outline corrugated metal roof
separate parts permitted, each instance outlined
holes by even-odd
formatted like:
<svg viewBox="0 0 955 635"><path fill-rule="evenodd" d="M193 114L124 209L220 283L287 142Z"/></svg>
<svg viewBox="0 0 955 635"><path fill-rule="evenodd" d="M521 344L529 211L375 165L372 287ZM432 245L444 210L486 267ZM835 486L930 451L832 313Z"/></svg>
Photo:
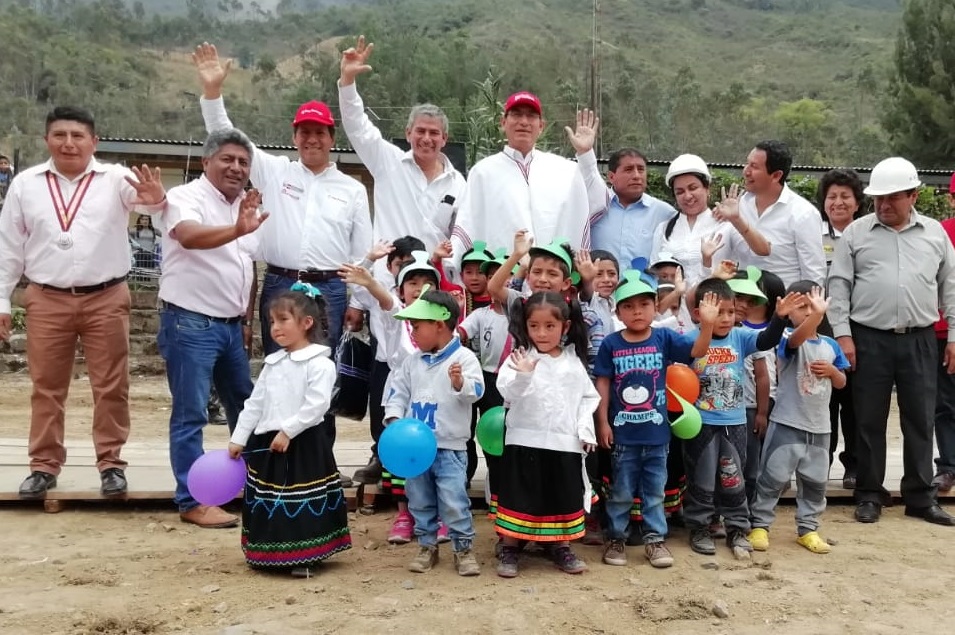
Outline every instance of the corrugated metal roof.
<svg viewBox="0 0 955 635"><path fill-rule="evenodd" d="M196 139L184 140L135 138L102 137L98 141L112 143L140 143L163 144L177 146L190 146L201 147L205 141ZM258 144L255 145L261 149L272 150L297 151L295 147L291 145L275 144ZM354 151L349 148L345 148L333 147L329 152L340 153L349 153Z"/></svg>

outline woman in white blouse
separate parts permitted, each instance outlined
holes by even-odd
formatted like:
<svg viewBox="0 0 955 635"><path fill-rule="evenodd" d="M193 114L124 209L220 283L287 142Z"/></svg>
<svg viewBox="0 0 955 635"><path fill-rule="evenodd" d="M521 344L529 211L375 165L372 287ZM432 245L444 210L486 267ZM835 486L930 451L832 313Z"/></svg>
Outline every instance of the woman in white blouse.
<svg viewBox="0 0 955 635"><path fill-rule="evenodd" d="M686 284L691 287L710 275L711 262L704 262L704 246L711 253L717 253L721 249L729 232L737 231L756 254L764 256L770 254L770 245L760 233L739 216L736 185L732 186L729 193L723 193L722 200L711 212L709 208L709 189L711 177L706 163L697 155L685 154L679 156L670 164L666 177L666 183L673 193L680 214L669 221L660 224L655 233L651 253L651 261L656 261L660 252L668 252L683 265Z"/></svg>

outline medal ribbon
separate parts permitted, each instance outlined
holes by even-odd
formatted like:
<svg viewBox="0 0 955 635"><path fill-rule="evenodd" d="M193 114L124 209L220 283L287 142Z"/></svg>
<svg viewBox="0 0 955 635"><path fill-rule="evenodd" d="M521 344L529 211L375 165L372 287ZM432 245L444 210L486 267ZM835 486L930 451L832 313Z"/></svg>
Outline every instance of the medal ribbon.
<svg viewBox="0 0 955 635"><path fill-rule="evenodd" d="M92 171L83 177L80 181L68 204L66 204L56 176L52 171L47 171L46 176L49 193L55 209L58 221L63 232L68 232L71 227L84 198L95 175Z"/></svg>

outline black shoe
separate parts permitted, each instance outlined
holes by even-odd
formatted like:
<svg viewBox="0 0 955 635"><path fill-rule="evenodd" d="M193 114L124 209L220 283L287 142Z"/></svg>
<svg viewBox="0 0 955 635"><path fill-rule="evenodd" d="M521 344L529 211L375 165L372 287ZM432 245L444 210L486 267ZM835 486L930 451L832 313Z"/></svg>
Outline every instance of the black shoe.
<svg viewBox="0 0 955 635"><path fill-rule="evenodd" d="M354 483L352 478L344 474L340 474L340 483L342 488L349 488L354 487Z"/></svg>
<svg viewBox="0 0 955 635"><path fill-rule="evenodd" d="M356 470L352 478L356 482L362 484L377 484L381 478L383 468L377 455L372 455L368 463L365 467Z"/></svg>
<svg viewBox="0 0 955 635"><path fill-rule="evenodd" d="M856 475L852 473L847 473L843 478L843 489L852 490L856 489L856 481L857 483Z"/></svg>
<svg viewBox="0 0 955 635"><path fill-rule="evenodd" d="M24 500L39 499L44 498L48 490L56 487L57 481L56 476L45 472L33 471L22 483L19 488L19 498Z"/></svg>
<svg viewBox="0 0 955 635"><path fill-rule="evenodd" d="M221 410L217 409L209 409L208 416L208 423L211 425L227 425L228 423L227 417L225 415Z"/></svg>
<svg viewBox="0 0 955 635"><path fill-rule="evenodd" d="M109 497L124 495L127 491L127 482L123 470L118 468L109 468L102 471L100 475L101 479L101 495Z"/></svg>
<svg viewBox="0 0 955 635"><path fill-rule="evenodd" d="M934 504L923 508L915 508L906 506L904 513L907 516L920 518L930 523L945 526L955 526L955 517L943 510L938 504Z"/></svg>
<svg viewBox="0 0 955 635"><path fill-rule="evenodd" d="M881 514L881 505L874 501L863 501L858 504L854 514L856 520L861 523L875 523L879 521Z"/></svg>

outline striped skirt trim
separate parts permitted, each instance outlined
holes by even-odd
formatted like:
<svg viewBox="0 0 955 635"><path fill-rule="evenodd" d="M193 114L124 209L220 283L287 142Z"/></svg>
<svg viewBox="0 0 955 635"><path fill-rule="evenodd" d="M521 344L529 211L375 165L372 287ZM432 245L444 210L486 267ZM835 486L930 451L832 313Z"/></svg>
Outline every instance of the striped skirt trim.
<svg viewBox="0 0 955 635"><path fill-rule="evenodd" d="M576 513L557 516L545 516L535 517L498 507L495 522L497 532L502 535L518 539L539 541L540 542L573 540L582 537L585 533L585 515L583 509Z"/></svg>

